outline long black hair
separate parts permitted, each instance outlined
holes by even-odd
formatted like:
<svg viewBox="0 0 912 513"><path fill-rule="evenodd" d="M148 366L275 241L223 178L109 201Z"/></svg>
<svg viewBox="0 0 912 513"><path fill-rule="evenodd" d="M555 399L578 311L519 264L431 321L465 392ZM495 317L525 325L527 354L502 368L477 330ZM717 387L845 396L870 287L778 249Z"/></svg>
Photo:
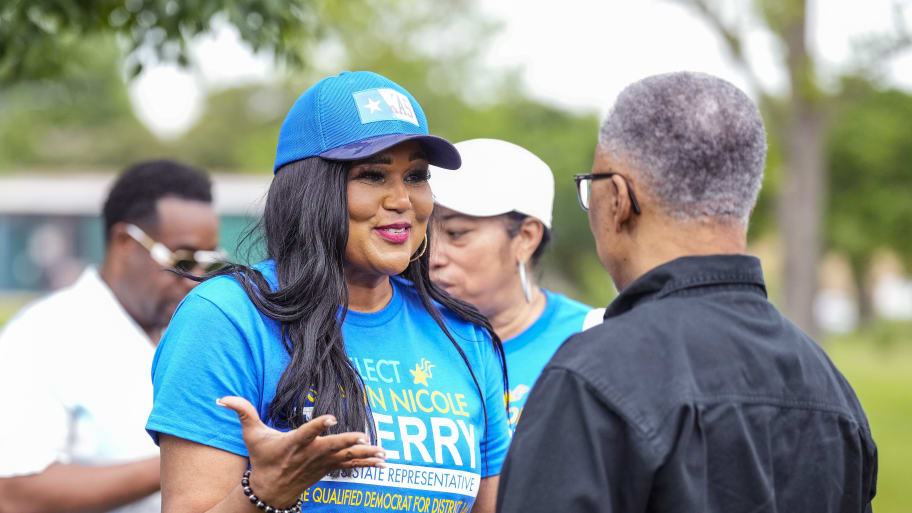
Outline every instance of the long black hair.
<svg viewBox="0 0 912 513"><path fill-rule="evenodd" d="M279 381L268 415L275 426L294 428L306 422L302 412L310 394L314 401L311 418L328 413L335 415L339 422L329 432L361 431L367 427L372 442L376 441L370 409L360 375L349 359L344 346L341 328L349 300L343 264L348 237L349 217L347 202L347 188L349 164L312 157L287 164L278 170L269 190L263 216L258 226L265 241L268 257L275 261L278 286L274 291L258 270L241 264L232 264L207 277L230 275L238 281L259 311L280 323L283 343L291 359ZM489 333L504 374L504 392L509 391L503 348L488 319L469 304L450 296L431 281L429 274L429 251L418 257L399 275L412 282L424 306L465 362L481 398L486 428L488 414L481 385L465 354L448 329L434 301L464 320L483 328ZM427 246L432 248L432 230L429 222Z"/></svg>

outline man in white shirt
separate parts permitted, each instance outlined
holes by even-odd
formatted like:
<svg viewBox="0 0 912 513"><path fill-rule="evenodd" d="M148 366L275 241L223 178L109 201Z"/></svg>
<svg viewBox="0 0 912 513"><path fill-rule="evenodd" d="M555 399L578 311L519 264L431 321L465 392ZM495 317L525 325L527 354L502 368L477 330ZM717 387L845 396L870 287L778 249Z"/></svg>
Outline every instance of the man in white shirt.
<svg viewBox="0 0 912 513"><path fill-rule="evenodd" d="M105 258L99 269L88 268L75 284L23 308L0 332L0 483L0 513L92 511L160 512L159 450L144 431L152 400L150 368L155 346L178 304L196 283L166 270L173 267L199 274L223 260L218 247L218 219L212 207L211 184L205 173L171 161L151 161L129 167L114 183L103 209L106 244Z"/></svg>

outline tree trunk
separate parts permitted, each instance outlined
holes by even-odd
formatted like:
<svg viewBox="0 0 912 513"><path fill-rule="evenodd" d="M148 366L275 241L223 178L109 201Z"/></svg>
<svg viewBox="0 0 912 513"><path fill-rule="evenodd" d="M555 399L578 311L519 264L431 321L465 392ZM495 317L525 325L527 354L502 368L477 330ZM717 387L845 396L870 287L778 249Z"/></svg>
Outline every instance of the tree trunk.
<svg viewBox="0 0 912 513"><path fill-rule="evenodd" d="M822 205L825 186L825 178L822 146L824 134L823 117L808 105L799 106L796 98L783 130L785 180L779 198L779 228L784 248L784 308L786 315L802 329L814 338L819 334L813 312L813 305L818 287L818 264L821 252Z"/></svg>
<svg viewBox="0 0 912 513"><path fill-rule="evenodd" d="M850 256L849 260L856 300L858 305L858 327L862 328L870 325L874 319L873 298L872 290L868 283L869 259L861 255Z"/></svg>
<svg viewBox="0 0 912 513"><path fill-rule="evenodd" d="M784 246L784 304L786 315L815 339L819 331L813 314L813 305L818 286L817 268L822 246L822 223L826 176L823 151L823 142L826 128L822 95L817 86L814 63L807 47L807 0L786 0L779 6L778 31L786 47L786 63L789 73L791 93L787 108L782 119L784 182L779 198L779 228Z"/></svg>

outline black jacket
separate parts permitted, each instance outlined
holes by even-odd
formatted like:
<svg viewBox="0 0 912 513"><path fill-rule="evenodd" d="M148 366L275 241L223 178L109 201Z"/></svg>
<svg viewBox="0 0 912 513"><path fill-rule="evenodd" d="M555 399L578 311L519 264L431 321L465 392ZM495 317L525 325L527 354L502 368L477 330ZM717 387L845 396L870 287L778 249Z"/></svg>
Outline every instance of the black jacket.
<svg viewBox="0 0 912 513"><path fill-rule="evenodd" d="M782 316L767 299L759 260L746 255L684 257L653 269L625 289L607 309L604 324L569 338L544 370L527 401L501 474L498 511L502 513L639 512L795 513L868 511L875 492L877 457L866 416L847 381L815 342Z"/></svg>

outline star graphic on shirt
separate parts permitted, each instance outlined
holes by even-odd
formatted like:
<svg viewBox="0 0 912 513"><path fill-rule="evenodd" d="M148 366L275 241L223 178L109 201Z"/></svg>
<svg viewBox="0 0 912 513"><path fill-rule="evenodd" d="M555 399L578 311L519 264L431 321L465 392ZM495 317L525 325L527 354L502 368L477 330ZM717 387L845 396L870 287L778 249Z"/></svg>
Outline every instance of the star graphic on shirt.
<svg viewBox="0 0 912 513"><path fill-rule="evenodd" d="M414 379L413 384L421 384L427 387L429 384L427 380L432 377L431 369L435 366L425 359L423 357L419 366L417 363L415 369L410 369L409 372L413 375Z"/></svg>
<svg viewBox="0 0 912 513"><path fill-rule="evenodd" d="M369 109L370 113L372 114L381 110L382 110L379 104L379 101L374 99L368 99L368 104L361 107Z"/></svg>
<svg viewBox="0 0 912 513"><path fill-rule="evenodd" d="M510 401L520 401L531 388L524 384L518 384L514 389L510 390L508 396Z"/></svg>

